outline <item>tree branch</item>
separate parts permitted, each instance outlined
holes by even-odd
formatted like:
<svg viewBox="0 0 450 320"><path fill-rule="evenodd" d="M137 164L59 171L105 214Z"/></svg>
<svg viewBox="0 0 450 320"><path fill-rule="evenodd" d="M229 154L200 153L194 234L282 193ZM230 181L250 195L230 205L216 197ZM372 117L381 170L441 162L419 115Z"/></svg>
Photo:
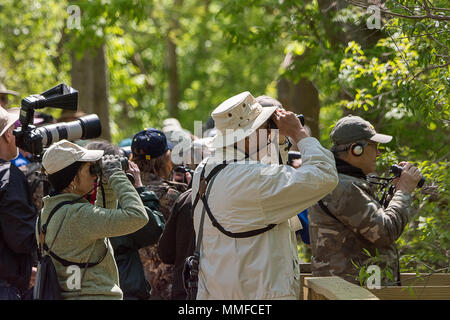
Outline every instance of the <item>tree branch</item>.
<svg viewBox="0 0 450 320"><path fill-rule="evenodd" d="M418 20L429 19L443 21L450 21L450 16L432 14L428 11L426 15L405 15L386 10L380 8L380 12L381 12L387 15L390 15L407 19L413 19ZM352 5L364 8L368 8L370 6L367 4L361 3L348 0L347 1L348 3Z"/></svg>
<svg viewBox="0 0 450 320"><path fill-rule="evenodd" d="M446 67L450 65L450 62L447 63L442 65L436 65L430 66L424 69L413 76L412 80L413 80L421 74L429 71L435 69L442 68Z"/></svg>

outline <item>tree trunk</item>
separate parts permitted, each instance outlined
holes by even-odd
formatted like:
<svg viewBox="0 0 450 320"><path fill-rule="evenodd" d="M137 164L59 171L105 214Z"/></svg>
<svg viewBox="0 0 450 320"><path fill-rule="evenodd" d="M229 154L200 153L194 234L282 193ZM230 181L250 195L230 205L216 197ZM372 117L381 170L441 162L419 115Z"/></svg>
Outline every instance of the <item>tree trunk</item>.
<svg viewBox="0 0 450 320"><path fill-rule="evenodd" d="M180 26L179 23L180 13L184 3L184 0L175 0L173 4L171 15L169 22L169 29L167 30L166 41L166 66L168 73L168 103L167 110L168 108L169 117L177 118L179 109L178 110L178 105L181 99L180 91L179 76L178 74L176 46L175 39L172 38L171 32L179 30Z"/></svg>
<svg viewBox="0 0 450 320"><path fill-rule="evenodd" d="M305 119L305 123L311 130L312 136L318 138L320 137L319 126L319 115L320 109L319 92L312 82L305 78L301 78L298 83L295 83L291 80L285 78L281 78L277 83L278 99L282 104L287 109L298 114L303 114ZM285 58L283 65L286 69L293 63L293 59L297 59L299 57L294 57L289 53Z"/></svg>
<svg viewBox="0 0 450 320"><path fill-rule="evenodd" d="M71 72L72 82L72 86L79 91L79 97L78 110L88 114L93 113L97 114L100 119L102 126L102 131L101 138L109 141L111 140L109 108L108 95L109 97L109 76L106 62L105 49L104 45L102 46L85 52L83 57L79 60L72 53L72 68ZM69 112L64 112L63 115L71 114Z"/></svg>
<svg viewBox="0 0 450 320"><path fill-rule="evenodd" d="M320 24L320 28L324 28L326 35L326 39L321 40L328 41L334 50L339 50L342 45L347 43L352 40L356 40L364 48L372 47L382 36L382 32L378 30L370 30L365 27L365 21L360 21L357 29L354 30L352 25L346 25L345 29L351 31L343 31L338 27L344 23L333 21L333 16L335 11L345 8L349 4L342 0L318 0L318 6L322 13ZM277 85L279 101L288 108L297 113L303 113L305 117L305 122L310 128L314 137L319 138L319 117L320 109L319 92L313 83L305 78L301 78L297 84L290 80L286 79L280 79ZM283 68L289 68L294 60L300 60L304 56L295 56L288 54L285 58L283 64ZM353 99L343 90L340 94L342 98ZM349 112L358 113L357 109L352 111L343 108L344 115ZM318 27L311 23L311 30L315 30ZM316 31L316 37L321 37ZM297 63L296 66L302 65Z"/></svg>
<svg viewBox="0 0 450 320"><path fill-rule="evenodd" d="M167 35L166 42L166 63L168 74L168 108L169 116L176 118L178 117L178 104L180 100L179 83L177 64L176 44L172 40L169 35Z"/></svg>

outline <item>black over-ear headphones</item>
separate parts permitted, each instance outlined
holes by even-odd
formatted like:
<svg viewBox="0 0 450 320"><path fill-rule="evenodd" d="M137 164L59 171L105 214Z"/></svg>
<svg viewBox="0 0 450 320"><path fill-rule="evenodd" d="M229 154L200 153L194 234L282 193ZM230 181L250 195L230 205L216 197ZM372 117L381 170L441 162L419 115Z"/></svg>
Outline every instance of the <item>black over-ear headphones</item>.
<svg viewBox="0 0 450 320"><path fill-rule="evenodd" d="M364 152L364 145L360 143L354 143L356 144L352 144L350 148L353 155L358 157L362 155Z"/></svg>

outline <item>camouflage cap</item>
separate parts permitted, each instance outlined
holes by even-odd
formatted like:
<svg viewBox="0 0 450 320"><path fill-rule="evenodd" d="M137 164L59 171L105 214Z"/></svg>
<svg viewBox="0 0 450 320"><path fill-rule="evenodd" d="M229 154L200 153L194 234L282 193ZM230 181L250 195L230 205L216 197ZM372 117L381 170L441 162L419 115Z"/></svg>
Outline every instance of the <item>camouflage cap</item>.
<svg viewBox="0 0 450 320"><path fill-rule="evenodd" d="M372 125L367 121L357 116L350 115L340 119L332 130L330 136L335 145L339 145L346 144L363 140L370 140L381 143L387 143L392 140L392 136L377 133Z"/></svg>

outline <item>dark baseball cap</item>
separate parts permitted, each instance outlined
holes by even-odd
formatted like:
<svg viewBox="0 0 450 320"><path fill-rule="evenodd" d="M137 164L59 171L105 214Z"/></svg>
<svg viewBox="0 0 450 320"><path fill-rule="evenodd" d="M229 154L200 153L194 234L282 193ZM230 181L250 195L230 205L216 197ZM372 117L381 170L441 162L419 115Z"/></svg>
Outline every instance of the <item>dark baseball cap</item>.
<svg viewBox="0 0 450 320"><path fill-rule="evenodd" d="M377 133L374 128L372 124L358 116L349 115L340 119L332 130L330 135L335 145L339 145L346 144L363 140L369 140L380 143L387 143L392 140L392 136Z"/></svg>
<svg viewBox="0 0 450 320"><path fill-rule="evenodd" d="M148 160L162 156L168 150L172 150L173 146L172 143L168 142L165 135L162 131L152 128L146 128L135 135L132 140L131 147L132 152L134 156L141 156L145 155L145 158Z"/></svg>

